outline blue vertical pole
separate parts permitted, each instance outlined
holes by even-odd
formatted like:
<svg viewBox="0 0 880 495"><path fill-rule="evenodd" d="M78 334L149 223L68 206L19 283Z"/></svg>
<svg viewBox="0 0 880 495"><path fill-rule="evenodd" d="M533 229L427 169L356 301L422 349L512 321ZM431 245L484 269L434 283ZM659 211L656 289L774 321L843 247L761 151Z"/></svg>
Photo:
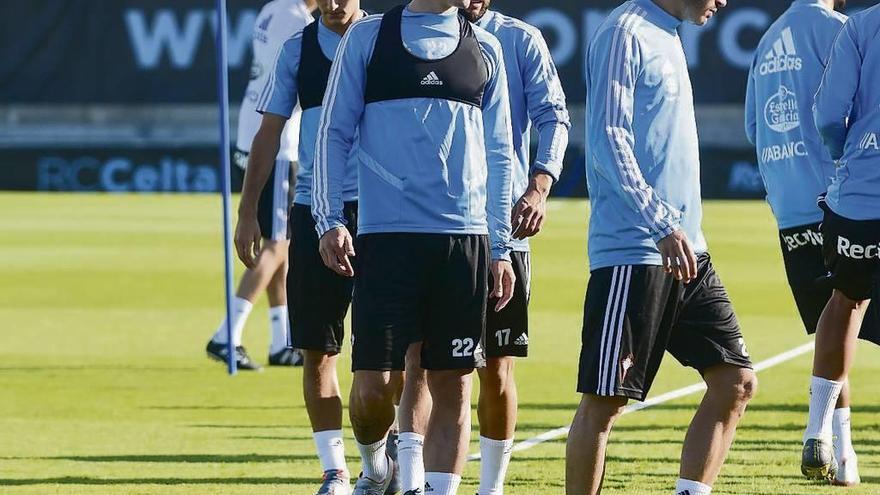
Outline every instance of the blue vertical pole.
<svg viewBox="0 0 880 495"><path fill-rule="evenodd" d="M219 150L221 174L221 191L223 211L223 235L225 282L226 316L227 326L227 359L228 373L233 376L237 371L235 344L233 340L233 276L231 226L231 204L230 141L228 116L229 98L228 75L227 34L227 9L226 0L216 0L216 27L217 79L219 106L219 121L220 141Z"/></svg>

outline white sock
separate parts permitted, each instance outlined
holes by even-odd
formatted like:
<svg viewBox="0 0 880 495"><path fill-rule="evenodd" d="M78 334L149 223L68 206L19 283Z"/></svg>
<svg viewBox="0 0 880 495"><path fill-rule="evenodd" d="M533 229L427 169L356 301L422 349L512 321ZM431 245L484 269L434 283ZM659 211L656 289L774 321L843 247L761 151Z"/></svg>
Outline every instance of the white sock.
<svg viewBox="0 0 880 495"><path fill-rule="evenodd" d="M675 495L711 495L712 487L696 481L681 479L681 478L676 482Z"/></svg>
<svg viewBox="0 0 880 495"><path fill-rule="evenodd" d="M276 354L289 347L290 341L289 334L288 309L286 305L282 305L269 308L270 336L271 338L269 352L271 354Z"/></svg>
<svg viewBox="0 0 880 495"><path fill-rule="evenodd" d="M809 412L809 419L804 435L804 440L812 438L823 439L829 442L832 438L832 418L835 406L844 383L829 380L819 377L813 376L811 380Z"/></svg>
<svg viewBox="0 0 880 495"><path fill-rule="evenodd" d="M313 433L313 437L321 464L323 471L336 470L348 473L346 465L342 430L326 430Z"/></svg>
<svg viewBox="0 0 880 495"><path fill-rule="evenodd" d="M400 432L398 439L398 463L400 472L401 490L403 493L420 488L424 489L425 483L425 477L423 457L423 452L424 436L413 432Z"/></svg>
<svg viewBox="0 0 880 495"><path fill-rule="evenodd" d="M459 486L461 482L461 476L450 473L434 472L427 472L425 475L426 484L425 485L425 490L427 494L436 495L456 495Z"/></svg>
<svg viewBox="0 0 880 495"><path fill-rule="evenodd" d="M362 461L362 469L364 476L378 482L383 481L388 474L388 461L385 450L386 446L386 439L383 439L375 443L366 445L358 442L357 445L361 455Z"/></svg>
<svg viewBox="0 0 880 495"><path fill-rule="evenodd" d="M833 413L832 429L834 438L834 447L836 456L838 461L855 457L855 452L852 444L851 431L851 411L849 407L835 409Z"/></svg>
<svg viewBox="0 0 880 495"><path fill-rule="evenodd" d="M481 469L479 490L477 495L499 495L503 494L504 481L512 453L513 439L500 440L496 440L480 436Z"/></svg>
<svg viewBox="0 0 880 495"><path fill-rule="evenodd" d="M235 346L240 346L242 341L242 335L244 326L253 307L251 302L243 298L234 297L232 312L233 324L232 328L233 332L233 342ZM225 317L212 339L215 342L223 344L228 343L227 332L227 321Z"/></svg>

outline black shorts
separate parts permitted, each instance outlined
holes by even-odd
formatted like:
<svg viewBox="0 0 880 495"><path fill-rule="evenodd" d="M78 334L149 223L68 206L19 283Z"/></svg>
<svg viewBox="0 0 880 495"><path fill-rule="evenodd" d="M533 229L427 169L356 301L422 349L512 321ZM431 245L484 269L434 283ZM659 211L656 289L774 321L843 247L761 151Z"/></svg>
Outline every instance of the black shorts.
<svg viewBox="0 0 880 495"><path fill-rule="evenodd" d="M644 400L656 375L666 349L682 363L701 372L713 366L725 363L750 369L751 363L732 304L706 253L698 256L698 277L687 286L676 280L659 266L641 265L617 266L592 271L586 295L578 385L578 392L606 396L622 396L638 400Z"/></svg>
<svg viewBox="0 0 880 495"><path fill-rule="evenodd" d="M355 280L352 323L353 327L352 370L404 370L406 351L411 343L422 341L421 366L430 370L472 369L479 366L482 353L480 343L485 327L489 271L489 252L487 235L466 235L389 233L362 235L356 239Z"/></svg>
<svg viewBox="0 0 880 495"><path fill-rule="evenodd" d="M828 279L823 257L823 240L820 223L816 223L780 230L780 241L787 278L802 321L808 334L814 334L823 311L832 293L832 287ZM860 332L860 338L880 345L880 322L877 310L878 303L872 303L868 310ZM874 300L880 298L877 284L873 289Z"/></svg>
<svg viewBox="0 0 880 495"><path fill-rule="evenodd" d="M485 337L483 346L486 358L513 357L526 357L528 353L529 340L528 331L528 310L530 294L530 252L511 252L511 259L516 279L512 298L506 306L498 313L494 309L497 299L490 297L487 308L487 320ZM490 276L490 288L492 283Z"/></svg>
<svg viewBox="0 0 880 495"><path fill-rule="evenodd" d="M262 237L269 240L277 241L289 239L290 235L288 228L288 213L290 202L289 195L291 162L284 160L276 160L271 173L260 195L257 215Z"/></svg>
<svg viewBox="0 0 880 495"><path fill-rule="evenodd" d="M321 351L327 354L337 354L342 350L344 335L344 321L351 301L354 282L352 278L340 276L325 266L319 252L319 240L310 206L294 203L290 212L290 229L292 233L289 249L289 268L287 278L287 290L292 346L298 349ZM347 202L344 206L344 215L351 234L356 236L357 216L357 202Z"/></svg>
<svg viewBox="0 0 880 495"><path fill-rule="evenodd" d="M872 293L880 281L880 220L855 221L845 218L832 211L822 199L819 204L825 213L821 228L823 236L823 254L831 286L853 300L866 300L871 298Z"/></svg>

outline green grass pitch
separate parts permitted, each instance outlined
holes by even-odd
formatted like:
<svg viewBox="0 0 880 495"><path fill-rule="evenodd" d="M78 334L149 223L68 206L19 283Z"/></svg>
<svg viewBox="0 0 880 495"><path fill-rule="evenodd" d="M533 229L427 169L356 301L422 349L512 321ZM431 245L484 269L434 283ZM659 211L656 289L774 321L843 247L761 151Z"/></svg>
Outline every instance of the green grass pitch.
<svg viewBox="0 0 880 495"><path fill-rule="evenodd" d="M130 195L44 195L0 193L0 490L1 494L313 494L319 472L300 391L300 370L274 370L228 378L222 366L206 359L202 349L222 316L222 287L219 200L216 196ZM584 201L553 201L546 230L534 243L531 357L517 364L521 407L518 441L569 423L579 397L574 393L582 304L587 274L585 242L587 207ZM716 265L737 307L752 356L758 361L807 342L786 285L775 230L768 208L761 202L706 202L705 227ZM748 411L714 493L814 495L841 491L808 483L799 475L800 440L806 417L811 358L807 355L760 373L760 391ZM616 429L609 452L605 494L670 494L676 477L680 444L699 394L622 417ZM880 494L880 349L861 343L852 383L854 394L854 436L864 484L846 494ZM564 440L555 440L514 455L509 474L509 494L561 494L564 481ZM268 333L265 299L260 300L248 324L244 341L255 358L265 361ZM694 383L699 376L668 358L654 387L653 395ZM474 493L478 466L469 462L461 493ZM349 467L357 473L356 449L346 424ZM344 392L350 383L348 348L339 369Z"/></svg>

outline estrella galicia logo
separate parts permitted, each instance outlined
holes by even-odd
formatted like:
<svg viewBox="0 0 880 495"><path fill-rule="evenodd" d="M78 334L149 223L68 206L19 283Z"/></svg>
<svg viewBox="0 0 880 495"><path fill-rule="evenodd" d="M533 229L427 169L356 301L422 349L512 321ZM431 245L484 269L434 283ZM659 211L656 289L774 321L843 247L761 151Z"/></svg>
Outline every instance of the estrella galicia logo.
<svg viewBox="0 0 880 495"><path fill-rule="evenodd" d="M794 92L784 86L780 86L778 92L771 97L765 105L764 112L765 121L768 127L777 132L784 133L792 130L798 128L800 124L797 98Z"/></svg>

